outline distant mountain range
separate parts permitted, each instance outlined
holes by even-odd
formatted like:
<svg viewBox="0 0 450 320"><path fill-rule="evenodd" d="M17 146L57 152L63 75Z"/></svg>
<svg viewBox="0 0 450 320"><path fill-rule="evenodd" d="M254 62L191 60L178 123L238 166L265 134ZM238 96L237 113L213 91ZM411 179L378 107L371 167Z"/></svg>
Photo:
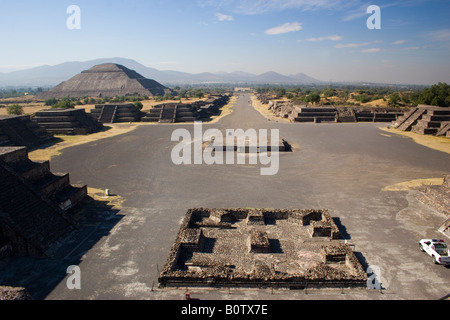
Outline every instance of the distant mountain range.
<svg viewBox="0 0 450 320"><path fill-rule="evenodd" d="M53 66L45 65L24 70L5 73L0 73L0 87L53 87L64 81L68 80L81 72L99 64L110 63L120 64L139 73L145 77L167 85L198 84L212 83L255 84L321 84L323 82L301 73L287 76L271 71L258 75L240 71L230 73L224 72L211 73L209 72L194 74L176 71L163 71L153 68L145 66L131 59L119 58L107 58L80 62L67 62Z"/></svg>

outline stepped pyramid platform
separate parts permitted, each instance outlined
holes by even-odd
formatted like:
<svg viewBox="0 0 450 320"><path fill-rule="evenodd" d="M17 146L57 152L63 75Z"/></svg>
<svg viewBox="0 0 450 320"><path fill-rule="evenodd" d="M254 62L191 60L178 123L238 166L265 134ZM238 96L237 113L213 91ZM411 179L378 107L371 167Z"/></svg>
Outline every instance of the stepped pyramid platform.
<svg viewBox="0 0 450 320"><path fill-rule="evenodd" d="M162 96L166 93L174 93L170 89L151 79L147 79L138 73L118 64L108 63L95 66L88 70L84 71L67 81L63 82L51 90L42 93L36 96L37 99L46 99L54 97L58 99L69 97L81 98L86 97L109 97L135 95L150 96L160 95Z"/></svg>
<svg viewBox="0 0 450 320"><path fill-rule="evenodd" d="M0 116L0 146L24 146L31 148L41 145L53 138L53 135L45 130L46 129L33 122L32 123L30 116L25 115L23 116Z"/></svg>
<svg viewBox="0 0 450 320"><path fill-rule="evenodd" d="M311 107L305 106L307 107L295 107L290 116L290 119L295 122L312 122L316 123L329 122L337 122L338 116L336 108L320 107Z"/></svg>
<svg viewBox="0 0 450 320"><path fill-rule="evenodd" d="M294 122L312 122L316 123L331 122L391 122L397 119L399 115L404 114L400 112L391 110L366 109L368 110L348 107L325 107L295 106L288 116L289 119Z"/></svg>
<svg viewBox="0 0 450 320"><path fill-rule="evenodd" d="M48 110L40 111L35 114L33 121L41 127L45 128L47 132L54 134L77 135L83 135L98 132L103 127L101 122L95 120L82 109L50 109Z"/></svg>
<svg viewBox="0 0 450 320"><path fill-rule="evenodd" d="M143 122L155 122L164 123L187 122L192 122L198 119L197 109L193 105L189 104L172 103L163 104L154 106L142 119Z"/></svg>
<svg viewBox="0 0 450 320"><path fill-rule="evenodd" d="M392 109L370 108L354 108L355 118L357 122L391 122L396 120L400 117L403 116L404 112L399 110Z"/></svg>
<svg viewBox="0 0 450 320"><path fill-rule="evenodd" d="M12 255L27 256L43 256L50 250L53 245L73 231L76 224L75 214L87 196L87 187L70 185L69 174L55 174L50 171L49 161L37 162L29 161L27 149L23 147L0 147L0 258Z"/></svg>
<svg viewBox="0 0 450 320"><path fill-rule="evenodd" d="M229 95L219 95L217 96L212 96L208 99L204 101L197 101L191 104L173 103L168 103L157 105L150 109L147 113L140 121L147 122L172 123L181 122L193 122L200 119L208 118L218 113L221 107L223 107L229 100Z"/></svg>
<svg viewBox="0 0 450 320"><path fill-rule="evenodd" d="M126 104L108 104L96 105L94 109L91 112L91 116L96 120L102 123L115 123L134 122L139 122L145 113L142 112L131 103Z"/></svg>
<svg viewBox="0 0 450 320"><path fill-rule="evenodd" d="M434 135L450 137L450 108L441 107L425 105L418 105L417 107L412 109L394 122L393 123L394 127L403 131L410 131L421 134L428 135Z"/></svg>

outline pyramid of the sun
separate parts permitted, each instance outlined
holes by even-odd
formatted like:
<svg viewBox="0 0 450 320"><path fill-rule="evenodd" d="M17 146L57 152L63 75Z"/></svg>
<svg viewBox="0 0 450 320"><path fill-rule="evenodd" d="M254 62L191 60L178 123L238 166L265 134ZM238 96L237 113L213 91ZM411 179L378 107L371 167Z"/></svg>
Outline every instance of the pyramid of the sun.
<svg viewBox="0 0 450 320"><path fill-rule="evenodd" d="M149 96L162 95L171 91L170 89L151 79L147 79L138 73L121 65L110 63L95 66L88 70L82 72L67 81L63 82L52 89L37 96L40 99L57 98L59 99L69 97L79 98L86 97L110 97L132 95L136 94Z"/></svg>

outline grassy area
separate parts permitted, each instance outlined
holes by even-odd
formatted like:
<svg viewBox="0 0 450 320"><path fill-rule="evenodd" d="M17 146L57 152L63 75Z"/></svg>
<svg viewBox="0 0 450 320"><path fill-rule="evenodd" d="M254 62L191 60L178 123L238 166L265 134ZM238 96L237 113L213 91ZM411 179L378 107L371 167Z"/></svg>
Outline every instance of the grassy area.
<svg viewBox="0 0 450 320"><path fill-rule="evenodd" d="M87 135L78 135L74 136L62 135L55 135L55 138L59 140L56 144L42 148L37 149L29 152L29 156L30 160L34 161L38 161L51 160L52 157L59 156L63 149L70 147L87 143L123 134L132 131L139 126L136 124L110 124L104 127L104 130L93 134Z"/></svg>
<svg viewBox="0 0 450 320"><path fill-rule="evenodd" d="M384 127L380 129L387 133L400 135L404 137L413 139L415 143L425 146L429 148L450 154L450 139L446 137L439 137L428 135L423 135L412 132L399 130L399 129Z"/></svg>
<svg viewBox="0 0 450 320"><path fill-rule="evenodd" d="M381 191L406 191L420 187L428 185L442 185L444 179L442 178L430 178L426 179L417 179L403 182L388 186L384 187Z"/></svg>

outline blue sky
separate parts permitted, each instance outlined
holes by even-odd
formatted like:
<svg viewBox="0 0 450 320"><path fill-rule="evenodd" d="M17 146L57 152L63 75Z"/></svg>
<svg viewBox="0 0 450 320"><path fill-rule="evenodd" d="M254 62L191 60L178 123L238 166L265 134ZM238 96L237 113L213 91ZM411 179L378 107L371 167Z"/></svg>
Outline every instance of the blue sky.
<svg viewBox="0 0 450 320"><path fill-rule="evenodd" d="M287 75L301 72L324 81L366 81L396 83L429 84L440 82L450 83L450 1L416 0L401 1L317 0L165 0L46 0L0 0L0 27L2 48L0 52L0 73L46 64L53 65L68 61L83 61L100 58L117 57L133 59L147 66L163 70L175 70L195 73L224 71L231 72L239 70L258 74L269 71L274 71ZM368 30L366 22L370 15L366 11L371 4L381 8L381 30ZM71 5L77 5L80 10L80 30L69 30L66 25L67 9Z"/></svg>

